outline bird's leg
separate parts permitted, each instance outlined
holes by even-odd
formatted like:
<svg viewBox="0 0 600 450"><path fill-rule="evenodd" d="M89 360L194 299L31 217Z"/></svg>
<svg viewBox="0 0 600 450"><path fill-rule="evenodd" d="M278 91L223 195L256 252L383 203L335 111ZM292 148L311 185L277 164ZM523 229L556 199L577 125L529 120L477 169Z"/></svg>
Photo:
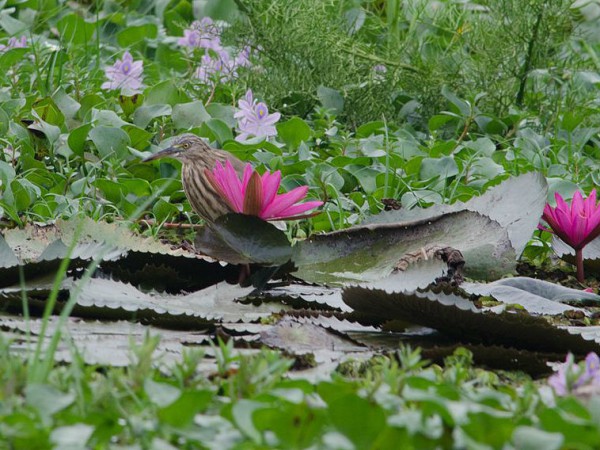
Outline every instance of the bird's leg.
<svg viewBox="0 0 600 450"><path fill-rule="evenodd" d="M240 266L240 271L238 279L238 283L242 286L244 286L246 281L250 275L251 271L250 270L250 265L248 264L243 264L241 265Z"/></svg>

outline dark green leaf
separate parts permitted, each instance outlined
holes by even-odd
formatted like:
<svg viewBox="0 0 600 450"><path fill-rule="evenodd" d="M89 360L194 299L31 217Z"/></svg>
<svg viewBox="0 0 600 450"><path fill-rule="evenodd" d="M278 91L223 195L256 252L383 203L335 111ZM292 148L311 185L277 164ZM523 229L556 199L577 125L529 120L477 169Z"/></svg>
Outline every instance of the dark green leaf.
<svg viewBox="0 0 600 450"><path fill-rule="evenodd" d="M218 218L212 227L205 227L199 231L195 242L197 250L214 258L236 264L256 263L272 265L278 265L286 263L291 257L292 249L288 240L284 233L273 226L257 217L240 214L228 214Z"/></svg>

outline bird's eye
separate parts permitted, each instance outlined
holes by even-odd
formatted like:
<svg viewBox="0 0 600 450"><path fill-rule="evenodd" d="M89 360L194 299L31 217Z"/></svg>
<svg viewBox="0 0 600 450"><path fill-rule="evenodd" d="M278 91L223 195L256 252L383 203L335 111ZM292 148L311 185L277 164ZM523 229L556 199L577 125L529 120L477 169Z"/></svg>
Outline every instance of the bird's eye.
<svg viewBox="0 0 600 450"><path fill-rule="evenodd" d="M184 149L188 149L190 146L191 145L187 142L186 142L182 144L182 148Z"/></svg>

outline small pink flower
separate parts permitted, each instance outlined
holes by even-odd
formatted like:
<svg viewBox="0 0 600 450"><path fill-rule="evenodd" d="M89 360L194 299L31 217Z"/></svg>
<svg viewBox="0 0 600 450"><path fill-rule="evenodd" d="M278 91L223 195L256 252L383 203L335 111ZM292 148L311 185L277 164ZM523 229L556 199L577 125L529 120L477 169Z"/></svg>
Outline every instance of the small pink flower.
<svg viewBox="0 0 600 450"><path fill-rule="evenodd" d="M110 90L121 89L129 89L135 91L139 90L142 86L143 61L134 61L132 56L127 50L123 55L122 59L115 62L113 66L110 66L105 69L105 73L108 80L100 86L101 88Z"/></svg>
<svg viewBox="0 0 600 450"><path fill-rule="evenodd" d="M278 194L281 180L281 172L277 171L273 173L265 172L262 176L247 163L241 180L230 162L226 161L225 168L219 161L212 171L205 169L205 174L210 183L217 192L231 208L234 212L257 216L264 220L290 220L302 218L302 214L323 204L321 201L310 201L302 203L297 203L306 197L308 190L308 186L301 186L283 194Z"/></svg>

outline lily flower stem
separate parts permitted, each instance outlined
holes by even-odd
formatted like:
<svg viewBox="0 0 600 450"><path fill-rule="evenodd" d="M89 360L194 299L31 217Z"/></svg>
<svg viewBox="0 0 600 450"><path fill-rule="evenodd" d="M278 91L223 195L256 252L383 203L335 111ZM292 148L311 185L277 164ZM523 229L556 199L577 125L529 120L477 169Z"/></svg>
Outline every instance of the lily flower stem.
<svg viewBox="0 0 600 450"><path fill-rule="evenodd" d="M583 256L583 249L579 249L577 250L576 251L576 260L577 280L581 283L585 282L584 281L584 277Z"/></svg>

